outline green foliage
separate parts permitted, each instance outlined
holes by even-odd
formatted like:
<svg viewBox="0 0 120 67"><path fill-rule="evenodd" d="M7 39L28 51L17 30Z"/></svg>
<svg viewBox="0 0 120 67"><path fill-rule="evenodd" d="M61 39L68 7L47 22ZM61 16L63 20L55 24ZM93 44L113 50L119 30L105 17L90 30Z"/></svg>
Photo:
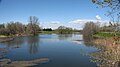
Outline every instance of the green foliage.
<svg viewBox="0 0 120 67"><path fill-rule="evenodd" d="M114 35L114 33L106 32L99 32L97 33L93 36L98 37L103 37L101 38L105 37L103 38L109 37L113 37Z"/></svg>
<svg viewBox="0 0 120 67"><path fill-rule="evenodd" d="M44 28L43 31L52 31L52 29L50 28Z"/></svg>
<svg viewBox="0 0 120 67"><path fill-rule="evenodd" d="M57 30L59 32L57 33L64 34L69 34L73 32L72 28L67 27L63 26L59 26Z"/></svg>
<svg viewBox="0 0 120 67"><path fill-rule="evenodd" d="M40 34L49 34L58 33L58 31L41 31Z"/></svg>
<svg viewBox="0 0 120 67"><path fill-rule="evenodd" d="M92 36L96 37L101 38L114 37L116 33L117 36L120 36L120 33L110 32L99 32L94 35Z"/></svg>

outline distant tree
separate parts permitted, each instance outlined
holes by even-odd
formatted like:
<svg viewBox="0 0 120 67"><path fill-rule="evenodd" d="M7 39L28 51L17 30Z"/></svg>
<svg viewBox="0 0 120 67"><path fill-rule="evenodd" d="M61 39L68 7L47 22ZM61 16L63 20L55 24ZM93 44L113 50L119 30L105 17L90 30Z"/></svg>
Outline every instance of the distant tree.
<svg viewBox="0 0 120 67"><path fill-rule="evenodd" d="M1 24L0 25L0 35L18 35L16 36L22 35L31 34L35 35L41 30L39 26L39 22L37 17L33 16L30 16L29 21L30 22L26 25L23 24L19 22L14 22L12 21L6 24L7 25Z"/></svg>
<svg viewBox="0 0 120 67"><path fill-rule="evenodd" d="M50 28L44 28L43 31L52 31L52 29Z"/></svg>
<svg viewBox="0 0 120 67"><path fill-rule="evenodd" d="M0 24L0 29L3 28L5 28L5 25L4 24Z"/></svg>
<svg viewBox="0 0 120 67"><path fill-rule="evenodd" d="M19 22L15 22L16 34L20 35L24 33L25 33L25 25L23 25L23 24Z"/></svg>
<svg viewBox="0 0 120 67"><path fill-rule="evenodd" d="M98 25L94 24L96 23L91 22L87 22L84 27L83 30L83 35L86 36L91 36L99 31L99 29Z"/></svg>
<svg viewBox="0 0 120 67"><path fill-rule="evenodd" d="M29 22L27 26L27 32L31 34L36 35L39 30L40 30L39 23L39 19L38 18L34 16L30 16L29 18Z"/></svg>
<svg viewBox="0 0 120 67"><path fill-rule="evenodd" d="M57 30L60 34L68 34L73 32L72 28L67 27L63 26L59 26Z"/></svg>
<svg viewBox="0 0 120 67"><path fill-rule="evenodd" d="M9 22L11 23L7 23L6 28L10 35L17 35L15 34L19 35L23 34L25 31L25 25L21 24L23 23L17 22Z"/></svg>
<svg viewBox="0 0 120 67"><path fill-rule="evenodd" d="M16 26L14 22L12 21L9 23L7 23L6 27L10 35L15 35L16 33Z"/></svg>
<svg viewBox="0 0 120 67"><path fill-rule="evenodd" d="M9 35L9 33L7 29L6 29L4 24L0 24L0 35Z"/></svg>

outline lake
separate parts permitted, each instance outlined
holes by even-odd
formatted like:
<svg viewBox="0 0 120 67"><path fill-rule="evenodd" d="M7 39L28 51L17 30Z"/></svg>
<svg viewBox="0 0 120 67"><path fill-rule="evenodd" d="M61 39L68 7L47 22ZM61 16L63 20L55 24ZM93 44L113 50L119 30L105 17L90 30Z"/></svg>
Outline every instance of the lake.
<svg viewBox="0 0 120 67"><path fill-rule="evenodd" d="M96 63L90 62L91 58L88 54L93 53L91 52L96 52L98 49L95 47L89 44L85 44L84 41L83 36L80 34L41 34L37 36L32 36L20 37L16 38L12 41L4 43L0 43L0 47L3 48L7 48L8 50L8 51L5 56L4 58L11 59L13 61L24 61L29 60L27 61L41 58L48 58L49 60L49 62L41 64L39 64L36 66L33 67L96 67Z"/></svg>

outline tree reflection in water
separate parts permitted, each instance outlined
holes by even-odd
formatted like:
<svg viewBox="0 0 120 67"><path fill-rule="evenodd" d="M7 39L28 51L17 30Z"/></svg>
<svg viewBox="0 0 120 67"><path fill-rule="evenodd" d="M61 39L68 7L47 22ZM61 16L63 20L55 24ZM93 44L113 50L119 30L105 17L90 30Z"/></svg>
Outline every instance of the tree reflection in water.
<svg viewBox="0 0 120 67"><path fill-rule="evenodd" d="M12 41L7 42L3 42L6 44L3 44L7 46L5 47L12 48L18 48L25 42L24 37L18 37L16 38Z"/></svg>
<svg viewBox="0 0 120 67"><path fill-rule="evenodd" d="M28 42L29 50L30 54L36 54L38 52L39 46L39 36L31 36L29 37L28 38Z"/></svg>
<svg viewBox="0 0 120 67"><path fill-rule="evenodd" d="M72 37L72 34L58 34L58 38L59 40L63 40L68 39Z"/></svg>

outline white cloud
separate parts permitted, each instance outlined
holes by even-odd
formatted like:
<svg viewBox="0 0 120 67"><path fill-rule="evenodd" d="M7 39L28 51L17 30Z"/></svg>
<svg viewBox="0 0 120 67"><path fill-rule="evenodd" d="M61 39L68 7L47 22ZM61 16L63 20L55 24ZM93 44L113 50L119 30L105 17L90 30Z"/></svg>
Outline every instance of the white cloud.
<svg viewBox="0 0 120 67"><path fill-rule="evenodd" d="M101 17L98 15L96 15L96 19L99 20L101 20Z"/></svg>
<svg viewBox="0 0 120 67"><path fill-rule="evenodd" d="M46 21L42 22L42 27L44 28L48 28L57 29L59 26L63 26L64 24L60 21L47 21L45 22Z"/></svg>
<svg viewBox="0 0 120 67"><path fill-rule="evenodd" d="M88 20L84 20L79 19L71 21L68 23L78 23L78 24L86 22Z"/></svg>
<svg viewBox="0 0 120 67"><path fill-rule="evenodd" d="M109 21L107 20L99 20L85 19L78 19L71 21L64 23L66 22L57 21L45 22L41 25L43 25L43 28L49 28L56 29L60 26L64 26L73 28L74 29L83 29L84 25L86 22L91 22L89 21L96 23L98 23L99 21L100 26L107 25L109 24Z"/></svg>
<svg viewBox="0 0 120 67"><path fill-rule="evenodd" d="M74 24L78 24L82 27L83 27L85 23L90 22L98 23L98 21L101 26L106 25L110 24L109 23L109 21L107 20L96 20L84 19L78 19L76 20L71 21L68 23Z"/></svg>
<svg viewBox="0 0 120 67"><path fill-rule="evenodd" d="M73 23L82 24L88 22L93 22L98 23L96 22L105 23L110 21L106 20L95 20L83 19L79 19L71 21L68 23Z"/></svg>
<svg viewBox="0 0 120 67"><path fill-rule="evenodd" d="M51 21L51 24L60 24L60 21Z"/></svg>

